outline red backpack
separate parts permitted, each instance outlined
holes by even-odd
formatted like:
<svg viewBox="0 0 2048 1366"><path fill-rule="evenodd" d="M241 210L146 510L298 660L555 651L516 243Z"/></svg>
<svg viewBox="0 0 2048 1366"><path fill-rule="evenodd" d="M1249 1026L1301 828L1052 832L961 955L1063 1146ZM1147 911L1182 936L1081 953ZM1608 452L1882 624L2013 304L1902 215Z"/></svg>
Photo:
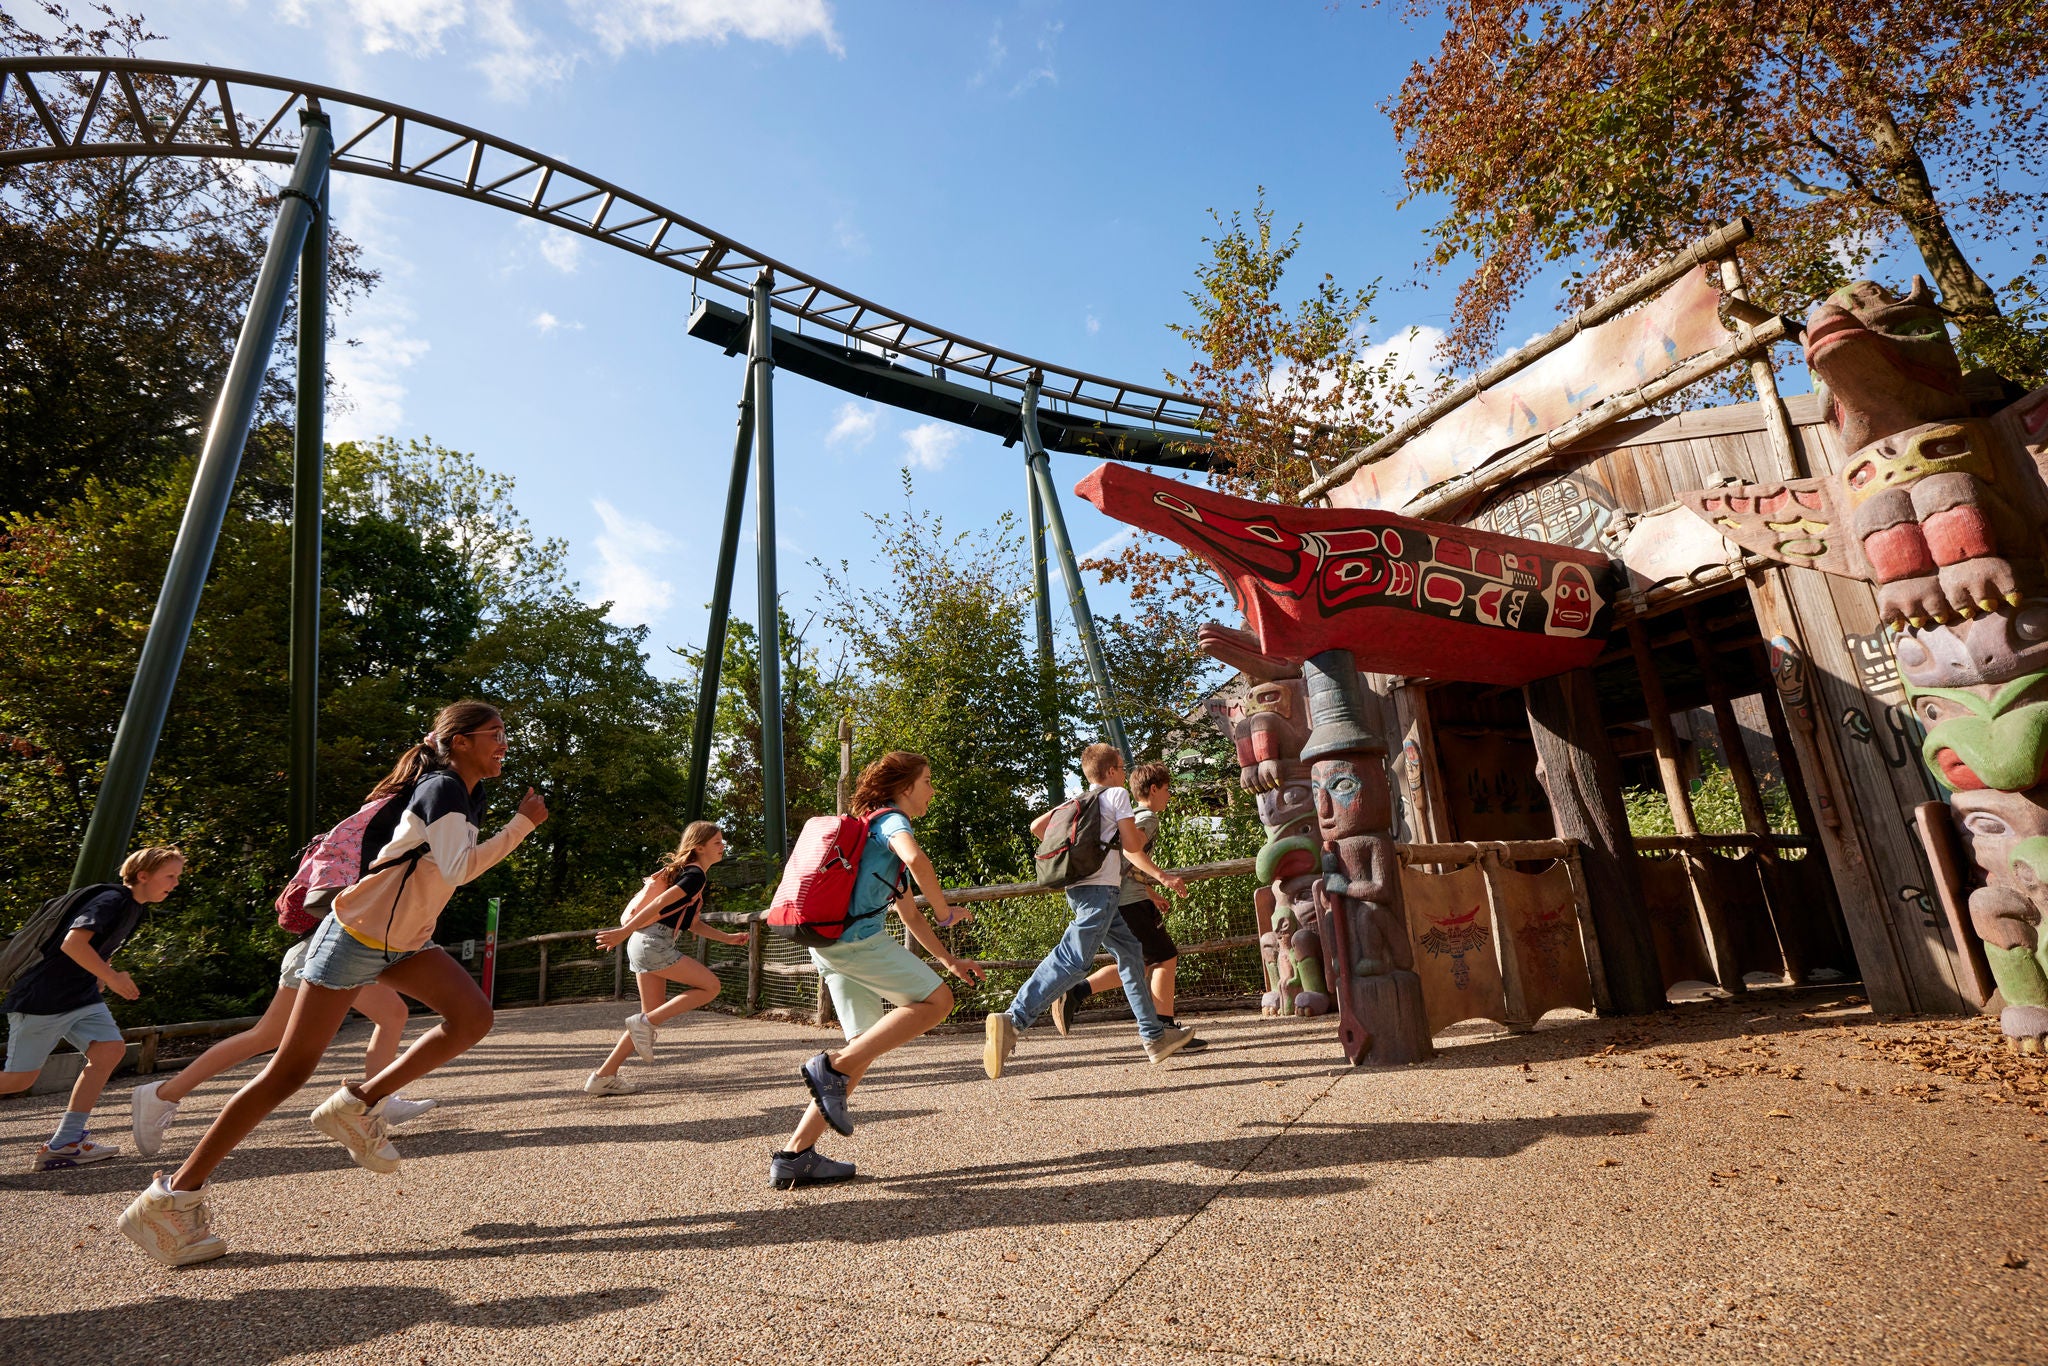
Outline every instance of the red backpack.
<svg viewBox="0 0 2048 1366"><path fill-rule="evenodd" d="M371 869L365 865L393 830L413 789L409 786L394 794L373 800L331 830L314 838L303 852L296 872L275 901L279 926L292 934L303 935L318 926L338 894L362 879ZM382 837L376 845L366 846L366 835L380 814L390 811L394 819L383 823Z"/></svg>
<svg viewBox="0 0 2048 1366"><path fill-rule="evenodd" d="M787 862L764 923L779 936L807 946L827 947L839 943L846 928L862 857L872 822L894 808L884 807L864 816L816 816L806 821ZM891 892L900 895L908 886L907 869Z"/></svg>

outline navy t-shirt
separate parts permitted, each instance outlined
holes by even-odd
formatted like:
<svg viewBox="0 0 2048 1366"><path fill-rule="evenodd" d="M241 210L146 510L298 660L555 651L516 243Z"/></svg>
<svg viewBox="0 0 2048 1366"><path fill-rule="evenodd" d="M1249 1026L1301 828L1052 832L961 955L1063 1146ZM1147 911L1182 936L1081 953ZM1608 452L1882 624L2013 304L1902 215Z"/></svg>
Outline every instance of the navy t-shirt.
<svg viewBox="0 0 2048 1366"><path fill-rule="evenodd" d="M674 871L669 886L681 894L666 906L655 924L670 928L677 936L690 928L701 905L701 898L708 881L707 875L701 866L692 863L684 865Z"/></svg>
<svg viewBox="0 0 2048 1366"><path fill-rule="evenodd" d="M61 950L62 941L73 929L90 929L92 946L102 959L110 961L138 927L144 909L124 887L103 892L84 901L59 925L45 945L41 959L25 970L0 1004L0 1011L45 1015L61 1014L100 1002L102 990L99 980Z"/></svg>

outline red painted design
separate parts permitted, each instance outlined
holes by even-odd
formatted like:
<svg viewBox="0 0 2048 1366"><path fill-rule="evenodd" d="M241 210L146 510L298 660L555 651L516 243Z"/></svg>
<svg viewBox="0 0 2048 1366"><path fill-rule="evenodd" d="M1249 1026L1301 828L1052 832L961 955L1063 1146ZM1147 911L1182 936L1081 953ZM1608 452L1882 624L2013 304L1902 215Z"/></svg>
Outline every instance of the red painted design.
<svg viewBox="0 0 2048 1366"><path fill-rule="evenodd" d="M1935 757L1937 763L1951 788L1959 790L1982 790L1987 786L1961 759L1952 749L1944 748L1938 751Z"/></svg>
<svg viewBox="0 0 2048 1366"><path fill-rule="evenodd" d="M1976 505L1964 504L1928 516L1919 524L1936 564L1947 565L1998 553L1996 534L1984 509Z"/></svg>
<svg viewBox="0 0 2048 1366"><path fill-rule="evenodd" d="M1605 642L1607 557L1591 552L1362 509L1303 508L1239 500L1122 465L1103 465L1078 484L1076 492L1113 517L1175 540L1205 557L1230 582L1247 624L1269 656L1298 660L1335 648L1350 649L1363 669L1406 675L1516 686L1595 661Z"/></svg>
<svg viewBox="0 0 2048 1366"><path fill-rule="evenodd" d="M1919 524L1904 523L1867 535L1862 542L1863 551L1881 583L1930 574L1936 570L1935 562Z"/></svg>

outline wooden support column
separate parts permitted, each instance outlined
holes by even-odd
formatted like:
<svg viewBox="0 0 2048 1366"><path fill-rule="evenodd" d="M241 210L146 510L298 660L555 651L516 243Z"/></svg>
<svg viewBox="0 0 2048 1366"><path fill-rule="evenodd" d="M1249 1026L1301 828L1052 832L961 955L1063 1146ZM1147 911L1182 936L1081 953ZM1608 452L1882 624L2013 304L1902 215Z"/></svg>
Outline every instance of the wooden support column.
<svg viewBox="0 0 2048 1366"><path fill-rule="evenodd" d="M1400 742L1389 757L1396 776L1396 786L1411 817L1413 842L1446 843L1457 839L1451 824L1438 758L1428 693L1422 684L1406 680L1391 687L1391 694Z"/></svg>
<svg viewBox="0 0 2048 1366"><path fill-rule="evenodd" d="M1590 670L1578 669L1526 685L1525 701L1538 756L1538 772L1551 806L1557 836L1582 841L1581 861L1609 992L1618 1013L1646 1013L1666 1004L1646 911L1636 852L1623 805L1618 763L1601 717Z"/></svg>
<svg viewBox="0 0 2048 1366"><path fill-rule="evenodd" d="M1703 675L1725 762L1731 773L1747 833L1768 836L1771 832L1745 743L1742 729L1734 714L1721 666L1696 608L1684 608L1686 630L1696 659Z"/></svg>
<svg viewBox="0 0 2048 1366"><path fill-rule="evenodd" d="M1779 476L1788 480L1806 476L1805 466L1791 422L1789 412L1777 387L1769 352L1750 357L1749 367L1752 381L1757 389L1771 446L1779 465ZM1723 291L1730 297L1747 303L1749 297L1738 260L1731 256L1718 262ZM1763 471L1759 471L1759 478L1767 478Z"/></svg>
<svg viewBox="0 0 2048 1366"><path fill-rule="evenodd" d="M1802 766L1794 747L1787 719L1777 690L1774 686L1763 689L1760 694L1773 744L1785 782L1787 795L1801 834L1810 841L1818 841L1820 823L1807 790L1809 776ZM1768 676L1768 652L1759 640L1754 653Z"/></svg>
<svg viewBox="0 0 2048 1366"><path fill-rule="evenodd" d="M747 972L745 1002L745 1014L750 1016L757 1012L761 993L763 973L763 957L762 924L758 918L750 918L747 922Z"/></svg>
<svg viewBox="0 0 2048 1366"><path fill-rule="evenodd" d="M549 946L546 942L538 945L537 1005L545 1005L548 984Z"/></svg>
<svg viewBox="0 0 2048 1366"><path fill-rule="evenodd" d="M1646 705L1661 782L1671 809L1676 833L1681 836L1696 836L1699 831L1661 678L1656 668L1647 632L1641 620L1632 616L1626 626L1630 649L1636 664Z"/></svg>

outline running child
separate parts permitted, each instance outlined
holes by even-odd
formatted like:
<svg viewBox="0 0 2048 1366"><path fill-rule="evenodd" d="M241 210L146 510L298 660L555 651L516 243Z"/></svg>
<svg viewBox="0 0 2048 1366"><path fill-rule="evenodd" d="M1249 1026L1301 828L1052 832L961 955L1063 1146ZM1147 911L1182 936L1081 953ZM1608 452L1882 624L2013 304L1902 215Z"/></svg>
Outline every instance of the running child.
<svg viewBox="0 0 2048 1366"><path fill-rule="evenodd" d="M583 1090L594 1095L632 1094L641 1088L618 1074L627 1057L636 1054L644 1062L652 1062L660 1024L716 999L722 984L710 967L683 953L677 941L684 930L729 945L745 945L747 935L714 929L697 919L708 883L707 869L722 860L726 849L722 832L714 822L698 820L687 826L676 849L657 873L649 877L627 908L621 926L597 934L598 946L610 950L625 942L629 964L635 973L642 1009L625 1019L626 1031L601 1067L587 1077ZM671 999L666 995L669 982L680 982L686 990Z"/></svg>
<svg viewBox="0 0 2048 1366"><path fill-rule="evenodd" d="M1066 896L1074 918L1063 937L1018 990L1007 1010L987 1015L984 1068L991 1080L1000 1077L1021 1033L1052 1003L1089 976L1096 954L1106 946L1112 954L1148 1058L1157 1064L1185 1046L1195 1033L1192 1028L1162 1024L1143 976L1144 954L1136 935L1117 913L1125 861L1180 896L1187 886L1179 876L1162 871L1144 850L1119 751L1107 743L1090 744L1081 755L1081 769L1098 801L1096 810L1106 854L1097 872L1066 885ZM1060 807L1037 816L1030 829L1034 838L1042 838Z"/></svg>
<svg viewBox="0 0 2048 1366"><path fill-rule="evenodd" d="M51 1139L40 1147L30 1162L30 1171L53 1171L101 1161L119 1155L117 1146L92 1141L86 1126L107 1079L126 1053L122 1031L104 1002L101 991L110 990L127 1001L140 998L132 976L111 966L110 960L135 932L146 906L161 902L178 886L185 859L176 847L152 846L131 853L120 866L121 885L85 899L55 928L39 959L22 973L0 1004L8 1014L9 1031L0 1097L29 1090L58 1040L67 1040L85 1057L85 1065L72 1089L66 1111Z"/></svg>
<svg viewBox="0 0 2048 1366"><path fill-rule="evenodd" d="M259 1021L249 1029L218 1042L167 1079L141 1084L131 1093L131 1135L140 1156L157 1155L183 1101L203 1082L279 1046L301 985L300 971L315 932L309 932L288 950L282 961L278 988ZM372 983L359 992L352 1007L374 1026L365 1054L365 1078L373 1077L389 1066L398 1054L400 1040L410 1012L398 993L380 983ZM393 1094L385 1105L385 1122L390 1126L400 1125L435 1108L434 1099L413 1100Z"/></svg>
<svg viewBox="0 0 2048 1366"><path fill-rule="evenodd" d="M400 1156L386 1139L388 1100L403 1087L458 1056L484 1037L494 1020L491 1006L468 973L431 939L440 915L456 888L480 876L512 851L548 815L544 801L529 788L512 819L493 837L479 844L477 824L484 809L482 782L501 773L507 748L504 722L495 707L464 700L441 709L428 736L406 753L368 798L409 792L398 824L361 881L341 892L310 941L285 1034L267 1065L229 1101L173 1177L158 1177L121 1215L120 1231L163 1264L180 1266L221 1256L227 1245L209 1230L203 1183L263 1118L309 1082L361 988L378 981L424 1003L441 1018L390 1065L366 1081L346 1083L311 1112L312 1127L342 1144L358 1164L378 1173L396 1172Z"/></svg>
<svg viewBox="0 0 2048 1366"><path fill-rule="evenodd" d="M949 907L932 864L915 839L911 822L926 814L935 795L929 764L921 754L893 750L866 766L859 776L851 802L853 812L871 820L845 928L837 944L807 950L833 999L847 1045L836 1052L820 1052L801 1065L800 1076L813 1097L783 1150L771 1154L770 1183L779 1189L851 1179L856 1166L822 1156L814 1147L828 1125L844 1137L853 1132L846 1099L879 1057L925 1033L945 1019L955 1003L952 992L923 960L883 930L887 908L893 903L912 936L951 974L971 984L981 981L981 968L948 952L907 889L913 877L942 926L970 917Z"/></svg>
<svg viewBox="0 0 2048 1366"><path fill-rule="evenodd" d="M1174 1017L1178 949L1163 921L1169 905L1162 891L1126 859L1119 896L1118 915L1140 943L1153 1001L1161 1022L1169 1028L1178 1026ZM1171 801L1170 771L1164 763L1148 762L1131 771L1128 785L1137 805L1133 819L1142 841L1129 847L1150 854L1157 837L1159 818ZM1105 964L1053 1002L1050 1012L1055 1028L1063 1037L1069 1034L1075 1017L1093 993L1109 990L1119 979L1119 968ZM1181 1049L1187 1053L1207 1047L1201 1038L1191 1038Z"/></svg>

